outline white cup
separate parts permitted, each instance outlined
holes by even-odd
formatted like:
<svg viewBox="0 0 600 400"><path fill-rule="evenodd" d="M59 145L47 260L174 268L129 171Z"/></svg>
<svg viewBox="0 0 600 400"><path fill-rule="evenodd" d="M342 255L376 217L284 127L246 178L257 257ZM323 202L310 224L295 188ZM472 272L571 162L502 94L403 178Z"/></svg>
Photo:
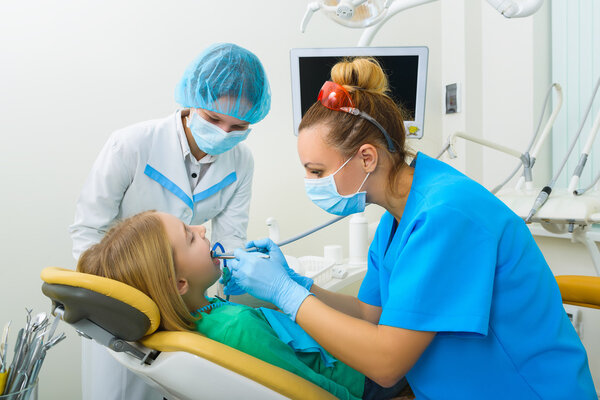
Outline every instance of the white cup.
<svg viewBox="0 0 600 400"><path fill-rule="evenodd" d="M342 246L340 245L328 245L324 246L324 258L329 261L334 263L335 264L341 264L342 262Z"/></svg>

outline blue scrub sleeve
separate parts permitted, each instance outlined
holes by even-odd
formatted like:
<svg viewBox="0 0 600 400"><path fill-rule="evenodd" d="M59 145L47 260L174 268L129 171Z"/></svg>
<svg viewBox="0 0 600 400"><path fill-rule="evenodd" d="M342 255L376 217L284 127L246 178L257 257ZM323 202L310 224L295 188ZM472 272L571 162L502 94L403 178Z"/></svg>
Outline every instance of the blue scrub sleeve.
<svg viewBox="0 0 600 400"><path fill-rule="evenodd" d="M417 216L411 225L403 230L401 237L396 237L390 246L385 261L393 264L389 277L389 291L379 323L408 329L449 333L474 333L487 336L496 264L498 240L490 233L483 229L461 210L445 206L437 206L425 211Z"/></svg>

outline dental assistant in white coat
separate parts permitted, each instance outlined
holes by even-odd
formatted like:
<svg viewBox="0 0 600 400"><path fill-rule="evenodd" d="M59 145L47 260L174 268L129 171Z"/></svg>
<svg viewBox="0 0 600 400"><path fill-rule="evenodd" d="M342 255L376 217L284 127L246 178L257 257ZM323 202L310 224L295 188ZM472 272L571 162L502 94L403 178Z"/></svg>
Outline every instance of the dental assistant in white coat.
<svg viewBox="0 0 600 400"><path fill-rule="evenodd" d="M187 224L199 225L211 220L212 242L220 241L227 250L239 247L245 242L253 172L253 159L250 150L241 143L249 134L251 125L263 119L270 109L270 88L263 66L254 54L234 44L220 43L206 49L189 65L175 91L175 100L184 107L165 118L143 122L115 131L99 154L85 183L77 203L74 223L70 228L73 245L73 255L77 259L82 252L99 241L114 222L146 210L154 209L174 215ZM82 355L82 388L84 400L133 400L162 399L162 395L152 389L141 379L114 360L103 347L89 340L84 340Z"/></svg>

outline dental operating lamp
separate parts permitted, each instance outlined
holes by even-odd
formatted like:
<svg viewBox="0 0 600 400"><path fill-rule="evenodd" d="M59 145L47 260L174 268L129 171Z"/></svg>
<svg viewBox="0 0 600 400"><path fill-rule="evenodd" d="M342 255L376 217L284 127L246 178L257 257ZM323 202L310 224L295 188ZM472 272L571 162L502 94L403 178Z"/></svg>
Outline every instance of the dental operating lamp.
<svg viewBox="0 0 600 400"><path fill-rule="evenodd" d="M374 36L379 30L391 17L404 10L435 1L437 0L318 0L309 3L301 23L300 31L304 32L313 14L320 10L337 23L352 28L366 28L360 38L358 46L369 46ZM543 4L543 0L487 0L488 3L504 16L508 18L516 18L529 16L536 12Z"/></svg>

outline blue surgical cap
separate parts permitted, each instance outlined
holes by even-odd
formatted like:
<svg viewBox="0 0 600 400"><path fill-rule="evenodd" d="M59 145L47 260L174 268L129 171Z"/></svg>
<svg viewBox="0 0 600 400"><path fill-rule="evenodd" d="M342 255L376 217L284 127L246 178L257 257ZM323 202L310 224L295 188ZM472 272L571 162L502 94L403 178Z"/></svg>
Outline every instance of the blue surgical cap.
<svg viewBox="0 0 600 400"><path fill-rule="evenodd" d="M271 95L269 84L263 67L257 56L242 47L229 43L218 43L212 45L203 51L187 68L175 91L175 100L184 107L191 108L200 108L231 116L253 124L263 119L270 109Z"/></svg>

